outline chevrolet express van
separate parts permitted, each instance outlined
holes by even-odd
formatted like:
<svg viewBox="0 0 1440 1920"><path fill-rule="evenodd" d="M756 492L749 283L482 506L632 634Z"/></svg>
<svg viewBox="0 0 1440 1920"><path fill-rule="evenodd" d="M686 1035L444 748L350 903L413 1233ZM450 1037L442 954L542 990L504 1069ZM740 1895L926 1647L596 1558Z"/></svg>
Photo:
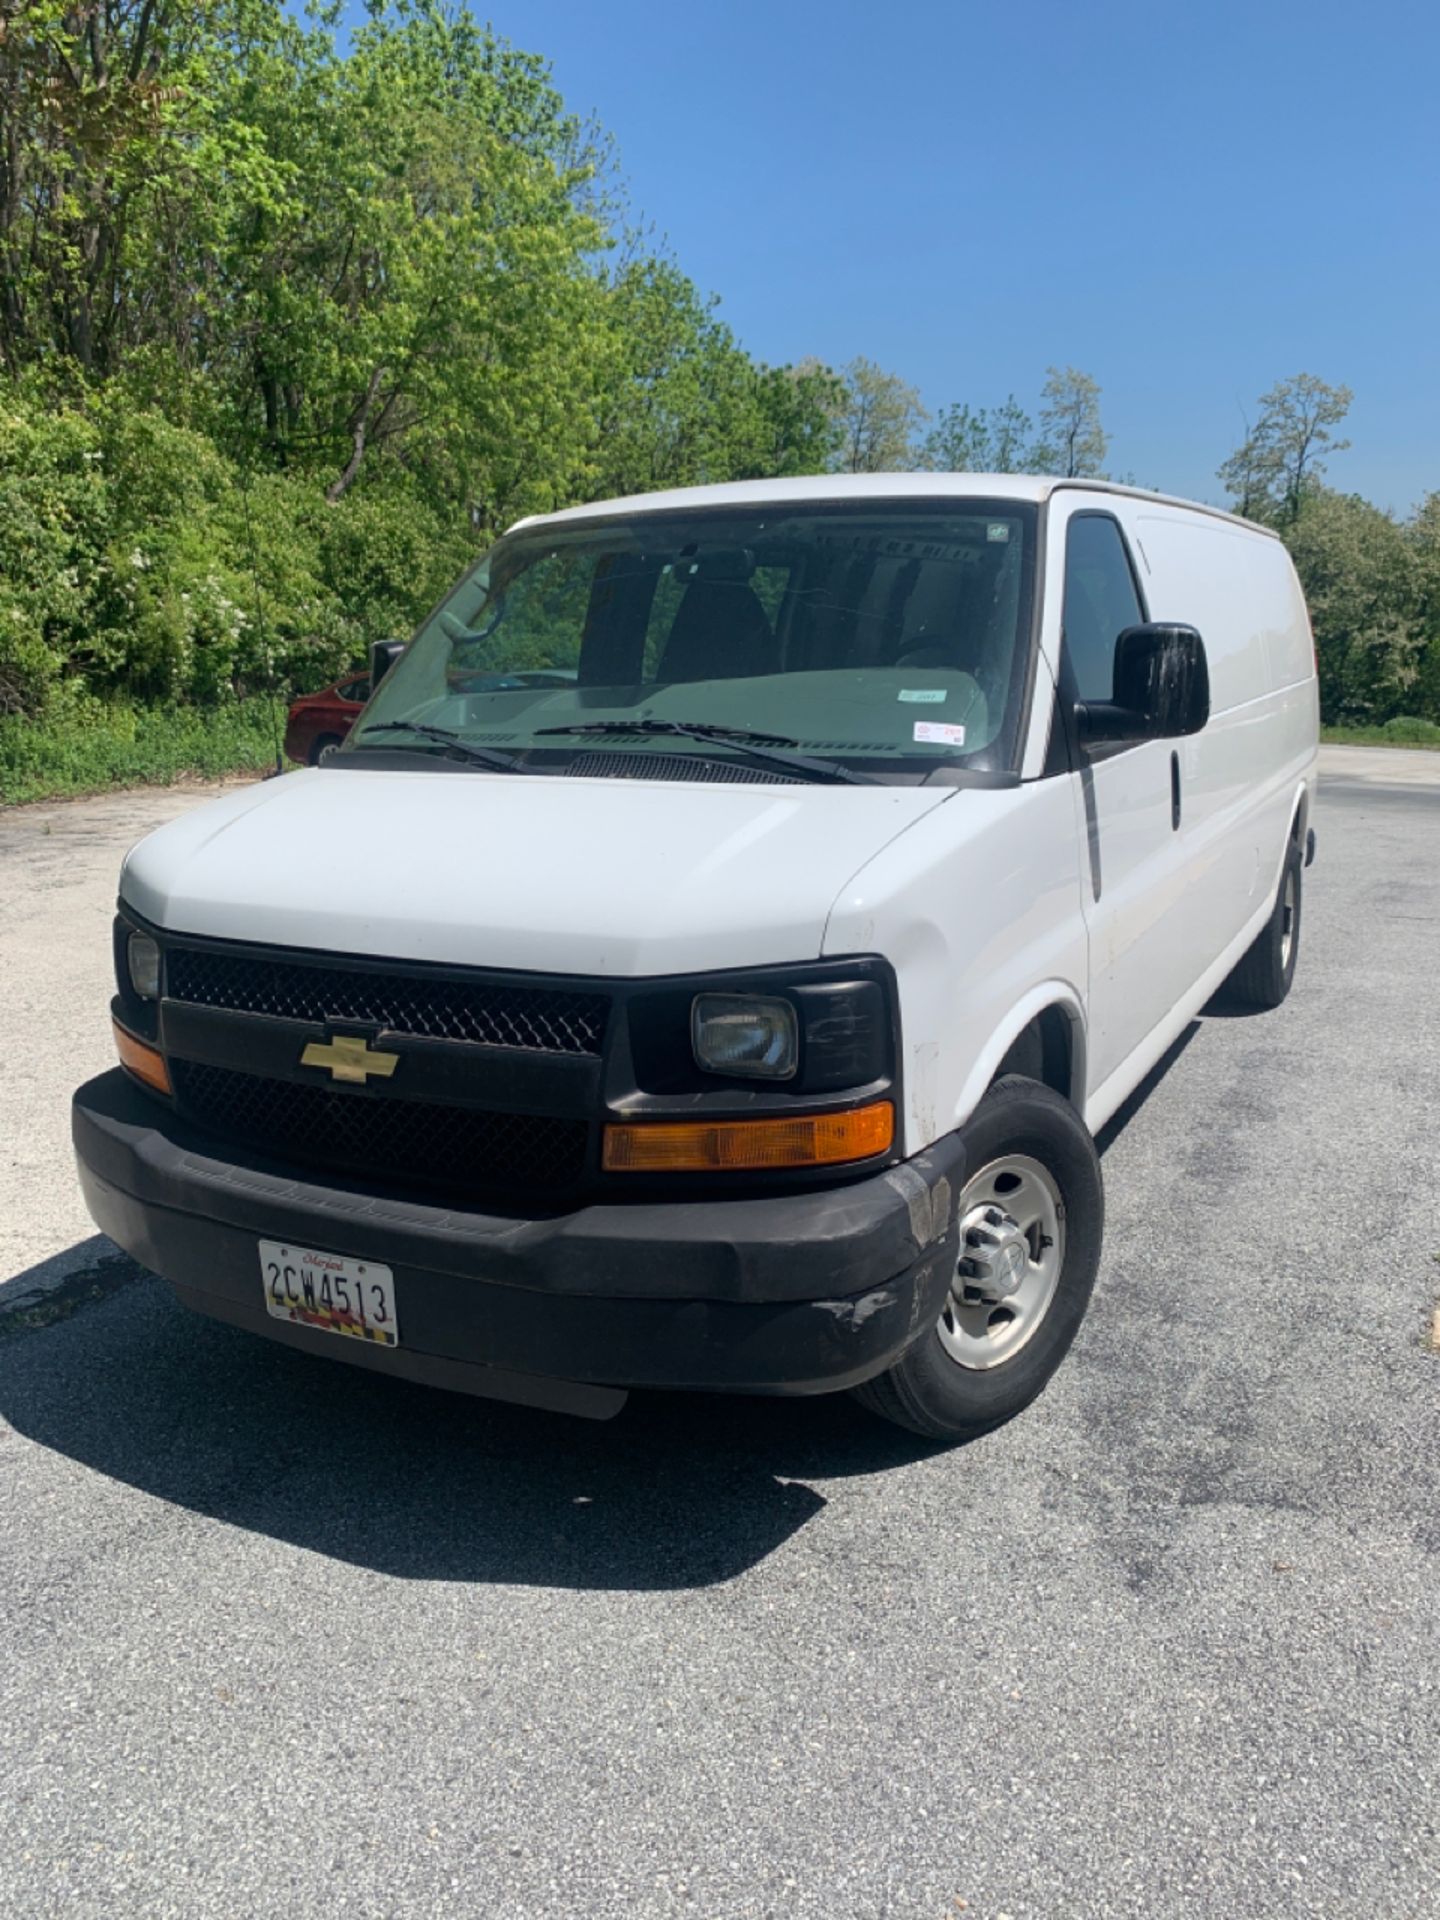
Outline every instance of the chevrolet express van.
<svg viewBox="0 0 1440 1920"><path fill-rule="evenodd" d="M345 745L322 764L227 796L152 833L124 862L115 932L117 1068L79 1089L73 1127L84 1191L97 1224L195 1308L312 1352L449 1388L604 1418L637 1386L787 1395L853 1389L879 1413L929 1436L964 1437L1014 1414L1040 1391L1076 1335L1097 1273L1104 1203L1094 1136L1219 987L1256 1009L1283 1001L1295 971L1316 772L1317 691L1308 616L1285 548L1270 532L1214 510L1099 482L917 474L753 482L613 501L519 523L456 585L377 685Z"/></svg>

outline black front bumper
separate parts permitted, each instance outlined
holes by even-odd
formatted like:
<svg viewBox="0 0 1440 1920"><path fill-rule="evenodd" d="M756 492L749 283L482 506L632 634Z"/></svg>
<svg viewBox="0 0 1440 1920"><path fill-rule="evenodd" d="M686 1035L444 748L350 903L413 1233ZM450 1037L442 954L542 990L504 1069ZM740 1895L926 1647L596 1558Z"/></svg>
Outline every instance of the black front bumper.
<svg viewBox="0 0 1440 1920"><path fill-rule="evenodd" d="M852 1185L783 1195L591 1205L555 1217L517 1217L378 1195L337 1179L323 1184L278 1170L199 1133L137 1088L117 1069L82 1086L73 1099L72 1127L82 1186L96 1224L139 1262L165 1277L185 1304L289 1344L435 1385L601 1417L618 1410L628 1387L643 1386L803 1395L847 1388L883 1371L939 1315L956 1258L956 1205L964 1150L953 1135L905 1163ZM278 1320L265 1313L257 1244L261 1237L381 1262L393 1268L403 1345L389 1350Z"/></svg>

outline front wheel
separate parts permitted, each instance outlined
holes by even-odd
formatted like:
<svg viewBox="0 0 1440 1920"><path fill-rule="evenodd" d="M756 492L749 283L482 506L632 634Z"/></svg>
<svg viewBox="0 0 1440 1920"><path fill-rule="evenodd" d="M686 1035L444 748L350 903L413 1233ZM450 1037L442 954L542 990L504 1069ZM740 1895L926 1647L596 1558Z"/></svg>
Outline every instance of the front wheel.
<svg viewBox="0 0 1440 1920"><path fill-rule="evenodd" d="M1097 1271L1103 1231L1103 1184L1095 1143L1074 1106L1046 1086L1021 1076L1006 1076L991 1088L962 1132L970 1171L958 1201L959 1262L939 1319L886 1373L854 1390L861 1403L893 1422L930 1438L963 1439L985 1432L1021 1411L1039 1395L1069 1348L1086 1311Z"/></svg>

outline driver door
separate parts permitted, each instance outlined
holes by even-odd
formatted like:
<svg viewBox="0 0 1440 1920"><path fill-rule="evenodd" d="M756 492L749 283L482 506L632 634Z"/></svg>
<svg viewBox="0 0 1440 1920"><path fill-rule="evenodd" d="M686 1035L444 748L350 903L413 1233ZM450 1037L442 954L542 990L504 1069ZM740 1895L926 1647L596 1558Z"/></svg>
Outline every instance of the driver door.
<svg viewBox="0 0 1440 1920"><path fill-rule="evenodd" d="M1184 841L1175 802L1174 742L1155 740L1079 750L1082 763L1074 777L1089 859L1082 883L1082 905L1089 936L1089 1083L1092 1097L1124 1064L1199 976L1199 957L1187 929ZM1067 700L1112 700L1115 644L1121 630L1148 620L1140 579L1123 526L1107 496L1066 495L1061 694Z"/></svg>

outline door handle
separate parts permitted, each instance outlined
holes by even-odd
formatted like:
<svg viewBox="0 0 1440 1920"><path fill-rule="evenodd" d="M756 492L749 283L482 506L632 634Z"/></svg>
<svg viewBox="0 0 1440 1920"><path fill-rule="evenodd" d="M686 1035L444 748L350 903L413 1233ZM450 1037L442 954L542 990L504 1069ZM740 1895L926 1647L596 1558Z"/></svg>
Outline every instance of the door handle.
<svg viewBox="0 0 1440 1920"><path fill-rule="evenodd" d="M1181 823L1182 806L1181 801L1180 769L1177 751L1173 750L1170 757L1171 806L1172 818L1172 830L1178 830Z"/></svg>

